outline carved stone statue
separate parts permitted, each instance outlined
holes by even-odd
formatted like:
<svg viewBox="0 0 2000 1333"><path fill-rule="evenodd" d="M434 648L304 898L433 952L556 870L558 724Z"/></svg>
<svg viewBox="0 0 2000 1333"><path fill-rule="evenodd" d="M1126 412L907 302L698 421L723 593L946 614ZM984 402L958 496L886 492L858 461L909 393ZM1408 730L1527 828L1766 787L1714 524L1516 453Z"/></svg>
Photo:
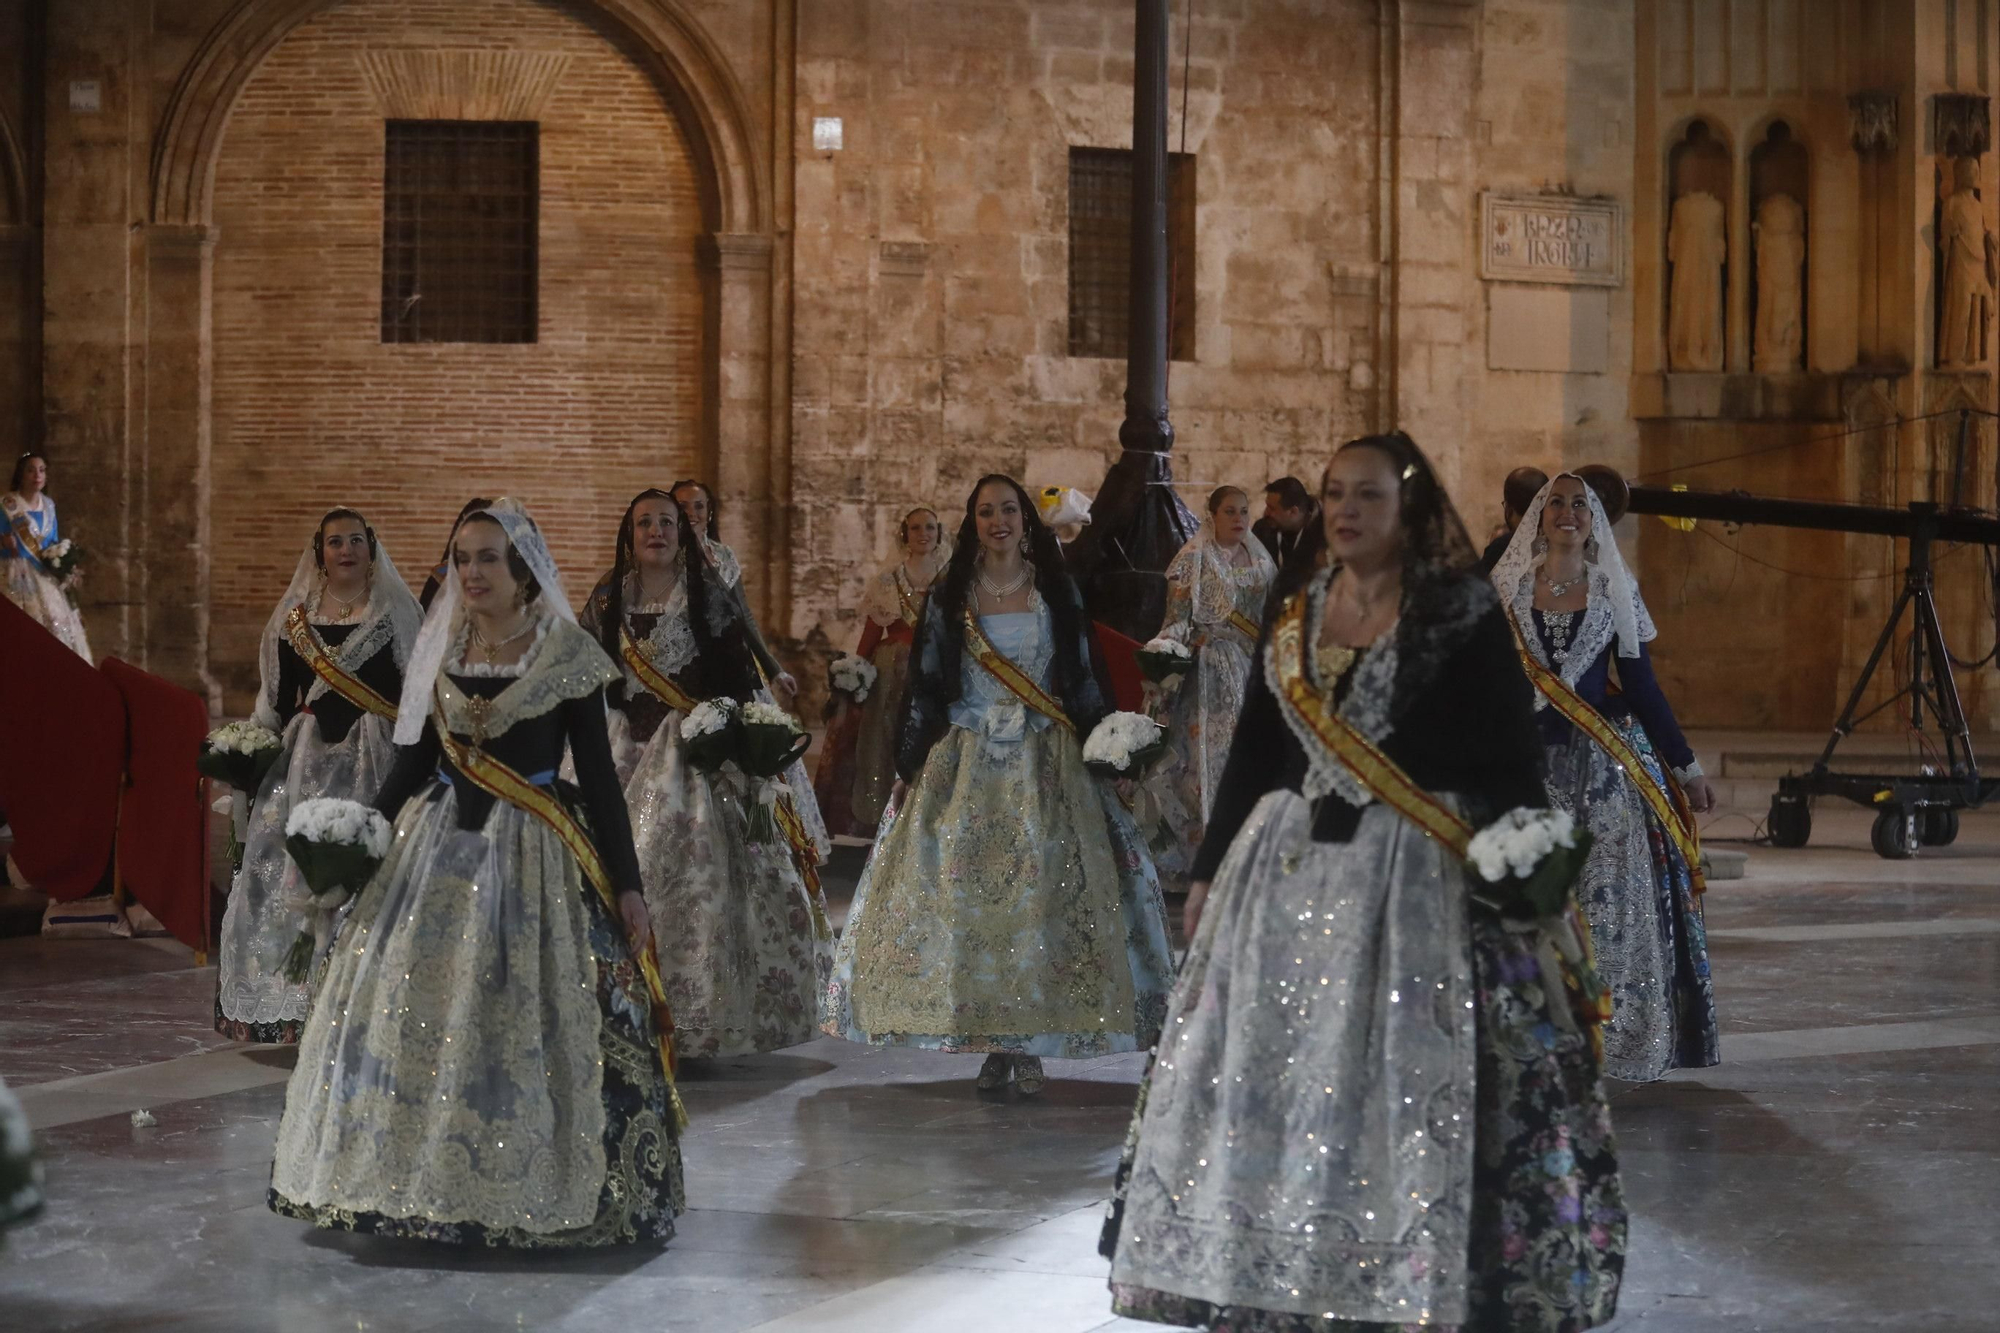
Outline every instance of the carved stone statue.
<svg viewBox="0 0 2000 1333"><path fill-rule="evenodd" d="M1787 374L1802 369L1803 336L1802 323L1803 271L1806 243L1803 208L1795 199L1783 193L1770 195L1760 204L1754 225L1757 272L1757 310L1752 368L1764 374Z"/></svg>
<svg viewBox="0 0 2000 1333"><path fill-rule="evenodd" d="M1674 202L1669 225L1668 258L1671 265L1668 329L1668 363L1676 371L1720 371L1723 367L1723 319L1722 272L1727 252L1723 204L1707 192L1698 191L1683 195Z"/></svg>
<svg viewBox="0 0 2000 1333"><path fill-rule="evenodd" d="M1986 227L1982 203L1977 196L1980 168L1976 158L1959 158L1954 165L1954 189L1942 206L1938 238L1943 268L1942 315L1939 332L1937 360L1940 367L1967 367L1982 364L1986 358L1986 332L1991 316L1994 293L1994 238Z"/></svg>

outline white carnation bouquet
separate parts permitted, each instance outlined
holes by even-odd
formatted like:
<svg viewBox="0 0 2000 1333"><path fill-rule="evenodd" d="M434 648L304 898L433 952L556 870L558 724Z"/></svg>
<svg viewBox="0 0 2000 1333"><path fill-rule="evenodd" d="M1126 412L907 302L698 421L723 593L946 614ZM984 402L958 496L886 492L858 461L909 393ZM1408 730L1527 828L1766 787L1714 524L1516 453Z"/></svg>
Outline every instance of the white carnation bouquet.
<svg viewBox="0 0 2000 1333"><path fill-rule="evenodd" d="M369 806L344 798L315 798L299 802L291 811L285 826L285 847L311 897L292 905L322 922L370 880L391 849L394 833L386 818ZM286 959L285 976L292 982L304 982L316 950L315 932L301 931Z"/></svg>
<svg viewBox="0 0 2000 1333"><path fill-rule="evenodd" d="M1124 711L1110 713L1097 725L1083 744L1082 756L1087 767L1094 773L1115 779L1135 777L1163 753L1166 747L1164 727L1142 714Z"/></svg>
<svg viewBox="0 0 2000 1333"><path fill-rule="evenodd" d="M732 759L738 746L739 717L736 702L726 697L700 703L680 721L680 733L690 762L701 771L716 772Z"/></svg>
<svg viewBox="0 0 2000 1333"><path fill-rule="evenodd" d="M76 583L85 552L68 539L63 539L39 552L39 559L49 574L67 591Z"/></svg>
<svg viewBox="0 0 2000 1333"><path fill-rule="evenodd" d="M829 684L832 691L848 695L856 705L864 702L878 680L878 670L872 663L856 655L844 653L833 660L829 668Z"/></svg>
<svg viewBox="0 0 2000 1333"><path fill-rule="evenodd" d="M1592 835L1563 810L1518 807L1478 832L1468 846L1467 859L1488 888L1475 894L1509 916L1549 917L1563 909L1592 844Z"/></svg>
<svg viewBox="0 0 2000 1333"><path fill-rule="evenodd" d="M1187 673L1193 666L1192 653L1188 646L1178 640L1166 637L1156 637L1143 645L1135 653L1136 663L1147 680L1163 685Z"/></svg>
<svg viewBox="0 0 2000 1333"><path fill-rule="evenodd" d="M752 784L756 797L750 813L749 840L760 843L776 841L777 831L773 806L790 791L778 778L810 747L810 735L792 714L773 704L756 701L739 704L727 698L701 703L683 719L680 732L691 762L704 771L717 774L731 769Z"/></svg>
<svg viewBox="0 0 2000 1333"><path fill-rule="evenodd" d="M258 790L264 777L282 749L282 738L270 729L252 722L231 722L207 735L196 765L200 773L252 795Z"/></svg>

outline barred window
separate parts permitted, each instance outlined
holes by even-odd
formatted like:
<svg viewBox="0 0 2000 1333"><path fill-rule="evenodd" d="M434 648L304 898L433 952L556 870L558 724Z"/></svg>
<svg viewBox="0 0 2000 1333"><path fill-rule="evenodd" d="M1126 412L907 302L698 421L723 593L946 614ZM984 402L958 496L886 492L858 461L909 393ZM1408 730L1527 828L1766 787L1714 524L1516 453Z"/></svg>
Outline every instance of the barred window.
<svg viewBox="0 0 2000 1333"><path fill-rule="evenodd" d="M1122 358L1128 355L1133 157L1131 150L1071 147L1069 171L1069 352L1070 356ZM1172 153L1168 163L1169 329L1170 358L1189 362L1195 358L1195 264L1196 176L1194 155Z"/></svg>
<svg viewBox="0 0 2000 1333"><path fill-rule="evenodd" d="M539 170L538 125L533 122L438 120L389 120L386 125L381 342L534 343L537 339Z"/></svg>

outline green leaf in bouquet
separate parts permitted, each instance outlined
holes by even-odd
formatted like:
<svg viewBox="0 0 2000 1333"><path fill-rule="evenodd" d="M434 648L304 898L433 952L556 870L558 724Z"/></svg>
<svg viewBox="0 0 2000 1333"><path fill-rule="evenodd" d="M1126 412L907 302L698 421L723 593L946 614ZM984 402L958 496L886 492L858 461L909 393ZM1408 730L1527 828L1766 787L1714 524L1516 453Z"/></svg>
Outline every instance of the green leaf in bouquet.
<svg viewBox="0 0 2000 1333"><path fill-rule="evenodd" d="M284 979L290 984L302 984L308 979L316 947L316 943L313 933L307 929L297 933L284 961L282 972Z"/></svg>
<svg viewBox="0 0 2000 1333"><path fill-rule="evenodd" d="M738 721L732 718L722 729L683 740L688 761L701 771L712 773L720 770L724 764L736 758L741 747Z"/></svg>
<svg viewBox="0 0 2000 1333"><path fill-rule="evenodd" d="M1578 828L1575 845L1568 848L1557 848L1543 859L1532 874L1520 882L1520 895L1534 917L1541 918L1552 916L1564 910L1590 851L1592 839L1588 831Z"/></svg>
<svg viewBox="0 0 2000 1333"><path fill-rule="evenodd" d="M196 761L197 772L254 796L261 787L263 780L282 751L282 747L268 747L248 753L219 750L205 743Z"/></svg>
<svg viewBox="0 0 2000 1333"><path fill-rule="evenodd" d="M351 843L315 842L302 836L294 835L286 838L285 847L311 892L318 898L340 891L357 892L367 883L381 863L366 847Z"/></svg>

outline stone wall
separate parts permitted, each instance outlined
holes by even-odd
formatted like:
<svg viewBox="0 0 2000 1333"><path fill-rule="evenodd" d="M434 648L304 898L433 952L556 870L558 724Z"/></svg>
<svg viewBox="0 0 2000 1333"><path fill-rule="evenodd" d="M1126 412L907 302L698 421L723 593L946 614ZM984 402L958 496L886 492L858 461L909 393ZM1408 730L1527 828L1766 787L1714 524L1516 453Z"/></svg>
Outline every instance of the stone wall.
<svg viewBox="0 0 2000 1333"><path fill-rule="evenodd" d="M451 517L471 494L520 496L543 524L574 601L608 562L617 517L632 493L697 471L704 404L699 189L687 145L654 84L603 35L557 9L525 0L491 0L472 17L457 0L351 0L295 30L257 70L233 110L215 170L211 667L236 699L255 685L255 639L320 512L350 500L367 512L413 583L437 556ZM540 121L539 339L527 345L385 344L380 338L384 117L531 119Z"/></svg>

